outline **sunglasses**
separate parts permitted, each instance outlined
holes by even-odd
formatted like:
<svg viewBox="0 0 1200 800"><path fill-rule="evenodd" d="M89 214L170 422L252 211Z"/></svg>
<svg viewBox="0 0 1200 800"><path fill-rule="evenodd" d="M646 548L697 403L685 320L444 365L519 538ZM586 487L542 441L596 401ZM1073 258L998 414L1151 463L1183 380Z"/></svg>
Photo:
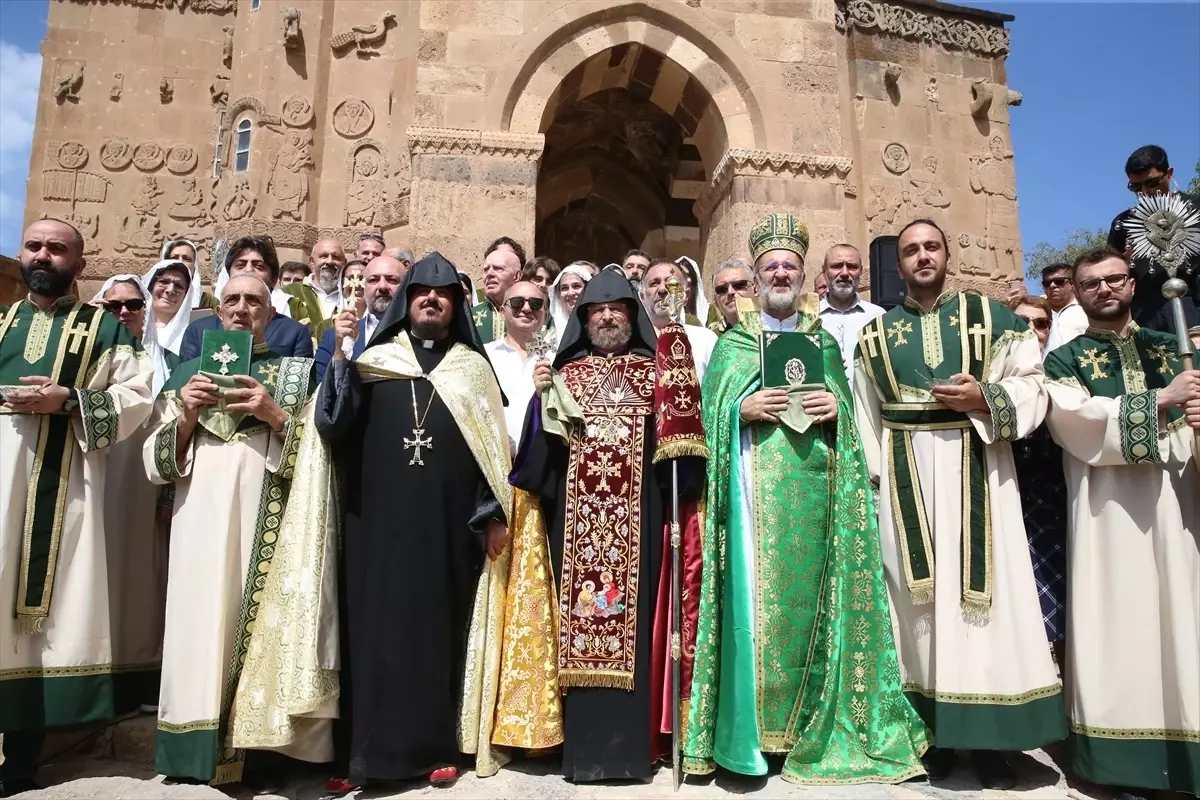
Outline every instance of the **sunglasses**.
<svg viewBox="0 0 1200 800"><path fill-rule="evenodd" d="M1144 190L1155 190L1161 187L1168 178L1165 174L1139 182L1129 181L1127 187L1131 192L1138 193Z"/></svg>
<svg viewBox="0 0 1200 800"><path fill-rule="evenodd" d="M524 297L518 296L510 298L505 301L506 305L514 312L519 312L527 302L530 310L536 312L541 311L545 303L544 299L536 297Z"/></svg>
<svg viewBox="0 0 1200 800"><path fill-rule="evenodd" d="M1069 283L1069 279L1065 277L1054 277L1056 278L1043 279L1042 284L1043 288L1058 288L1066 285Z"/></svg>
<svg viewBox="0 0 1200 800"><path fill-rule="evenodd" d="M714 291L717 296L723 296L731 291L736 292L740 292L745 290L750 285L750 281L746 279L742 279L720 284L714 286Z"/></svg>
<svg viewBox="0 0 1200 800"><path fill-rule="evenodd" d="M1023 320L1029 324L1034 329L1038 331L1047 330L1050 326L1050 321L1043 317L1033 318L1021 315L1017 315Z"/></svg>
<svg viewBox="0 0 1200 800"><path fill-rule="evenodd" d="M358 238L358 242L360 243L365 240L370 240L375 241L381 244L387 244L381 235L375 234L361 234Z"/></svg>
<svg viewBox="0 0 1200 800"><path fill-rule="evenodd" d="M118 315L122 312L122 309L126 309L132 312L138 312L143 310L145 306L145 300L138 298L135 298L122 301L121 300L105 301L102 307L111 314Z"/></svg>

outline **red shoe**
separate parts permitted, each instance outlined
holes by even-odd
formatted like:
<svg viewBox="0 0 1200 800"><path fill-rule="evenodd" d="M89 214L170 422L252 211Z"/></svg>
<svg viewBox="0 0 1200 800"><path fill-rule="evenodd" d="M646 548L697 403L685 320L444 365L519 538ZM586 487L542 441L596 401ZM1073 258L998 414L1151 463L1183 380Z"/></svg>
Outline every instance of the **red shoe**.
<svg viewBox="0 0 1200 800"><path fill-rule="evenodd" d="M351 793L361 787L348 781L344 778L333 777L327 780L325 785L326 791L339 796Z"/></svg>
<svg viewBox="0 0 1200 800"><path fill-rule="evenodd" d="M449 766L435 770L430 773L429 780L432 785L443 785L452 783L457 779L458 775L457 767L453 766Z"/></svg>

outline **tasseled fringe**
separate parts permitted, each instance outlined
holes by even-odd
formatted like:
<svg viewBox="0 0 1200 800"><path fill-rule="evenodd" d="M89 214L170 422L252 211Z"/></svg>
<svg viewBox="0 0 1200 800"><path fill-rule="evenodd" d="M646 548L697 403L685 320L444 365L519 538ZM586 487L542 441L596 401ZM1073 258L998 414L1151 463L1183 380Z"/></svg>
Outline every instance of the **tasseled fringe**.
<svg viewBox="0 0 1200 800"><path fill-rule="evenodd" d="M222 784L237 782L241 780L243 775L244 760L240 756L237 760L227 763L219 764L216 768L214 777L210 784L214 786Z"/></svg>
<svg viewBox="0 0 1200 800"><path fill-rule="evenodd" d="M655 452L653 463L657 464L663 461L683 457L709 458L709 451L702 437L688 436L665 441L660 441Z"/></svg>
<svg viewBox="0 0 1200 800"><path fill-rule="evenodd" d="M606 688L622 690L632 692L634 688L634 675L630 673L623 673L573 669L560 669L558 675L560 688L565 689L569 687L588 688Z"/></svg>
<svg viewBox="0 0 1200 800"><path fill-rule="evenodd" d="M16 632L20 635L38 635L44 633L48 617L44 615L24 615L18 614L15 624Z"/></svg>
<svg viewBox="0 0 1200 800"><path fill-rule="evenodd" d="M912 605L917 606L932 604L934 601L934 589L933 582L929 581L927 586L924 581L921 586L910 585L910 601Z"/></svg>
<svg viewBox="0 0 1200 800"><path fill-rule="evenodd" d="M681 698L680 728L679 739L681 743L686 742L687 740L688 722L690 710L690 698Z"/></svg>
<svg viewBox="0 0 1200 800"><path fill-rule="evenodd" d="M962 608L964 620L970 625L977 627L982 627L987 625L990 619L990 600L986 598L964 597L962 604Z"/></svg>

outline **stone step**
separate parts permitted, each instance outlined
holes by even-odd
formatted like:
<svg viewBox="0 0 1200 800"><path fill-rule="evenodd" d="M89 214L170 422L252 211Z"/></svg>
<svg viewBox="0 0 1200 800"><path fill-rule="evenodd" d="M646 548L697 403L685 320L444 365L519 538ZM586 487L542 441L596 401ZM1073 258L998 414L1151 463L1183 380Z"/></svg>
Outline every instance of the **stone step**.
<svg viewBox="0 0 1200 800"><path fill-rule="evenodd" d="M52 730L48 733L43 750L43 760L60 761L73 758L103 758L152 766L155 756L156 714L141 714L115 721Z"/></svg>

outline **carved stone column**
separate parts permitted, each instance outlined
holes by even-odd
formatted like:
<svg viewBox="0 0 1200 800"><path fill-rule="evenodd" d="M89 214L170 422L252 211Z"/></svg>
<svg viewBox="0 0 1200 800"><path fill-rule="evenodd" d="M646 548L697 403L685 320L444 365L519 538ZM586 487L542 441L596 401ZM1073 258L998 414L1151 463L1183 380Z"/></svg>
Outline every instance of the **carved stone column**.
<svg viewBox="0 0 1200 800"><path fill-rule="evenodd" d="M544 135L456 129L409 127L407 133L411 157L412 185L410 204L409 239L416 255L436 250L477 279L480 275L485 247L498 236L509 236L519 241L532 256L536 221L536 190L538 163L544 146Z"/></svg>
<svg viewBox="0 0 1200 800"><path fill-rule="evenodd" d="M825 250L833 244L846 241L847 211L846 196L854 197L855 190L849 179L853 163L851 158L730 148L719 162L709 186L695 203L695 214L701 225L704 248L703 271L708 276L722 260L735 257L748 258L748 234L754 223L765 214L779 212L794 213L807 225L810 235L810 249L806 264L818 264ZM808 268L806 278L810 287L816 269Z"/></svg>

